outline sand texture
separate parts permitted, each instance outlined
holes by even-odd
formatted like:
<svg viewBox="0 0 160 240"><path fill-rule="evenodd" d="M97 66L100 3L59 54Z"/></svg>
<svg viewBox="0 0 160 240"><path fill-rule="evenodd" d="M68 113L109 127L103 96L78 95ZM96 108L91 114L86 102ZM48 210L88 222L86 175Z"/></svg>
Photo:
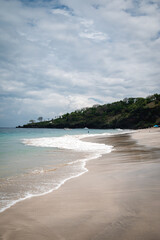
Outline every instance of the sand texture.
<svg viewBox="0 0 160 240"><path fill-rule="evenodd" d="M54 192L41 197L37 197L20 202L4 212L0 214L0 239L7 240L82 240L160 240L160 150L159 146L160 140L160 133L159 129L139 130L131 134L113 135L115 136L92 138L90 141L109 144L114 146L114 151L98 159L87 162L88 172L81 176L73 179L65 183L61 188Z"/></svg>

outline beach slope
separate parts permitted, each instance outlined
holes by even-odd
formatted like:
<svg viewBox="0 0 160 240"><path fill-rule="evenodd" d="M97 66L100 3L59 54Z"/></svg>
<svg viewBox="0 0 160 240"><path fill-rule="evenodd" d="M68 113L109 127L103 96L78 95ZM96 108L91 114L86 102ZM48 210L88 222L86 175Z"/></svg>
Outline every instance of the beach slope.
<svg viewBox="0 0 160 240"><path fill-rule="evenodd" d="M4 212L0 214L0 239L7 240L29 240L27 239L50 240L107 240L160 240L160 229L159 227L160 219L160 150L159 146L160 140L160 133L159 129L148 129L146 130L139 130L130 134L120 134L107 137L103 136L94 138L86 139L88 141L103 143L114 146L114 151L97 159L87 162L88 172L81 176L73 179L67 182L60 188L56 191L41 197L37 197L20 202Z"/></svg>

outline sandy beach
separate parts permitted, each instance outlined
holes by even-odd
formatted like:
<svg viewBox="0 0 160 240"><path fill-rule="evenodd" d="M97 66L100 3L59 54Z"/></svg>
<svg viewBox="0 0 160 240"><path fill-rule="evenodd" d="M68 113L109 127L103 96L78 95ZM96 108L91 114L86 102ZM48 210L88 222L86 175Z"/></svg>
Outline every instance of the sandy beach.
<svg viewBox="0 0 160 240"><path fill-rule="evenodd" d="M85 139L88 141L103 143L114 146L114 150L98 159L88 161L86 166L89 171L81 176L70 180L58 189L49 194L39 197L35 197L18 203L2 213L0 213L0 239L7 240L68 240L160 240L160 230L159 226L160 220L160 148L160 128L154 129L138 130L130 134L113 135L108 137L103 136L99 137Z"/></svg>

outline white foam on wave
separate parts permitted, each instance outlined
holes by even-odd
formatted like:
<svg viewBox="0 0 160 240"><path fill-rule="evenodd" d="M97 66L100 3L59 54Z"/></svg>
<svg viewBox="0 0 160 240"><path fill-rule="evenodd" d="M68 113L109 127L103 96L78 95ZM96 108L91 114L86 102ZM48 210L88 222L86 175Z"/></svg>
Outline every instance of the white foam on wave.
<svg viewBox="0 0 160 240"><path fill-rule="evenodd" d="M113 147L108 145L96 143L86 142L81 141L81 139L86 137L97 136L97 134L94 135L67 135L60 137L41 138L23 139L23 143L30 146L44 147L48 147L64 149L72 150L82 152L96 152L97 154L97 151L102 154L104 154L110 152L112 148Z"/></svg>
<svg viewBox="0 0 160 240"><path fill-rule="evenodd" d="M58 189L67 181L73 178L79 177L80 176L88 171L86 167L86 162L100 157L104 154L111 152L113 150L113 146L103 144L87 142L82 141L80 140L86 137L91 137L101 135L107 135L105 134L91 134L89 135L66 135L62 137L39 138L25 139L21 140L25 145L39 147L49 147L63 149L73 150L79 152L85 152L87 153L87 157L83 159L79 159L75 161L69 162L68 165L77 164L75 163L80 163L81 168L81 172L76 173L76 172L62 180L60 183L57 183L57 186L49 190L39 194L26 193L25 196L16 200L9 202L6 207L0 209L0 212L3 212L17 203L33 197L42 196L52 192ZM38 173L35 169L34 174ZM40 173L44 173L43 169ZM111 134L106 134L109 135Z"/></svg>

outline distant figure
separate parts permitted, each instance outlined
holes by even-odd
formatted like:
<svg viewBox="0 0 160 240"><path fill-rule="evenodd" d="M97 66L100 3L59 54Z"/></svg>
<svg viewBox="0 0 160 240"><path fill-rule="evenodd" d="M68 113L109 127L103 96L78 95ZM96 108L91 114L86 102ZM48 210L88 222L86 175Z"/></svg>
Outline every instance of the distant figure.
<svg viewBox="0 0 160 240"><path fill-rule="evenodd" d="M89 131L88 132L89 134Z"/></svg>

